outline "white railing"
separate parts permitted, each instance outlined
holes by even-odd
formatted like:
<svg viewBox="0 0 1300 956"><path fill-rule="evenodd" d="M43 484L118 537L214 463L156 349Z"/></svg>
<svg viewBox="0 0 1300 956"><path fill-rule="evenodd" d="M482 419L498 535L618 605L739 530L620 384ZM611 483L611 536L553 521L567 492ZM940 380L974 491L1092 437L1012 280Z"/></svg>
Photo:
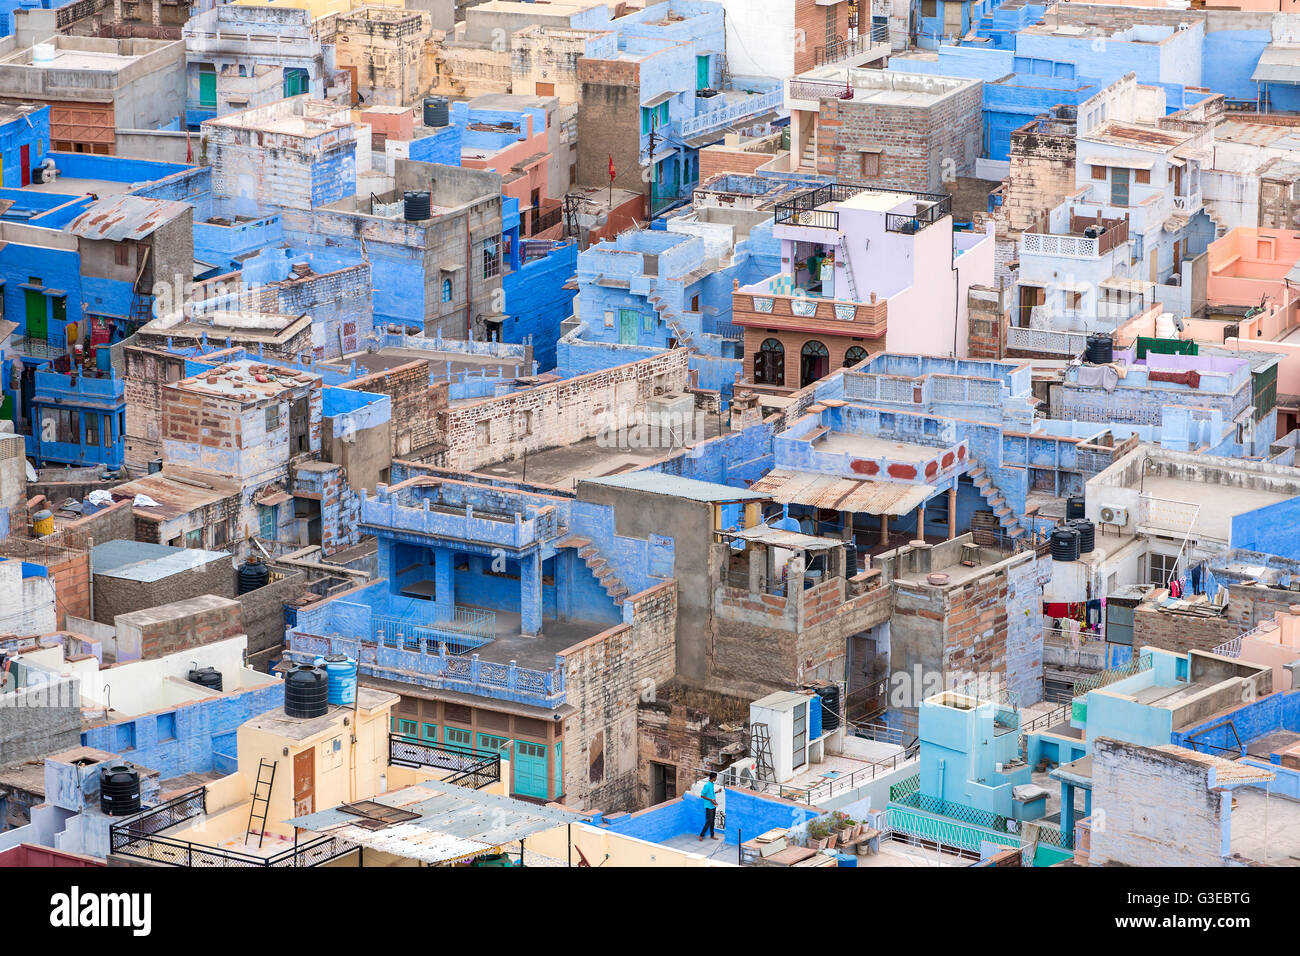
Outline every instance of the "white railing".
<svg viewBox="0 0 1300 956"><path fill-rule="evenodd" d="M1021 239L1021 253L1080 258L1096 258L1099 254L1099 239L1093 238L1032 233L1024 233Z"/></svg>
<svg viewBox="0 0 1300 956"><path fill-rule="evenodd" d="M1006 348L1067 356L1078 355L1085 350L1087 333L1025 328L1010 325L1007 329Z"/></svg>
<svg viewBox="0 0 1300 956"><path fill-rule="evenodd" d="M776 89L760 95L748 97L744 100L721 108L712 110L681 121L680 126L681 136L686 137L696 135L741 122L747 118L782 107L784 100L784 90Z"/></svg>

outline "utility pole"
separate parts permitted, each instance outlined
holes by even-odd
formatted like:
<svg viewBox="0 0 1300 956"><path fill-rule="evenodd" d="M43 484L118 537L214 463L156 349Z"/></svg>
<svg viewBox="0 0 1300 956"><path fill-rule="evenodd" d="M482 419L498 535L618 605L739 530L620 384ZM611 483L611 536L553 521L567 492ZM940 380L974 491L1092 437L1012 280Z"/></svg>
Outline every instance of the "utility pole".
<svg viewBox="0 0 1300 956"><path fill-rule="evenodd" d="M649 154L648 158L649 168L647 207L647 220L653 219L654 215L653 203L654 199L653 189L655 178L655 165L654 161L657 127L657 119L652 115L651 120L651 129L649 133Z"/></svg>

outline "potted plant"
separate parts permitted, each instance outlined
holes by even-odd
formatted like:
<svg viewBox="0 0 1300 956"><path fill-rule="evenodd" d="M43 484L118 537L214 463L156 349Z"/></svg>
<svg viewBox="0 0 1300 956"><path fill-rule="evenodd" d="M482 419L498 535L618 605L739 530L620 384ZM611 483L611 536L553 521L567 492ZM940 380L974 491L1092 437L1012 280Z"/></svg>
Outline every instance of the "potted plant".
<svg viewBox="0 0 1300 956"><path fill-rule="evenodd" d="M829 829L826 823L821 820L814 820L808 826L808 847L815 850L821 850L827 846L829 835Z"/></svg>

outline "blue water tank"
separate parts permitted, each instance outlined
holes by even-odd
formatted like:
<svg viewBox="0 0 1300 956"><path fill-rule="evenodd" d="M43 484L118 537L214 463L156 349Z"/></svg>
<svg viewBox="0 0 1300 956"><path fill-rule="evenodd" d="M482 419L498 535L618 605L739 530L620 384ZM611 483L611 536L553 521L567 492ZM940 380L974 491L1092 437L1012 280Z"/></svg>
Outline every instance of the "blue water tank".
<svg viewBox="0 0 1300 956"><path fill-rule="evenodd" d="M324 665L328 679L328 695L329 703L339 705L353 705L356 699L357 679L357 662L342 655L332 655L324 658Z"/></svg>
<svg viewBox="0 0 1300 956"><path fill-rule="evenodd" d="M822 709L820 696L813 694L810 698L808 706L808 724L810 741L820 738L822 734Z"/></svg>

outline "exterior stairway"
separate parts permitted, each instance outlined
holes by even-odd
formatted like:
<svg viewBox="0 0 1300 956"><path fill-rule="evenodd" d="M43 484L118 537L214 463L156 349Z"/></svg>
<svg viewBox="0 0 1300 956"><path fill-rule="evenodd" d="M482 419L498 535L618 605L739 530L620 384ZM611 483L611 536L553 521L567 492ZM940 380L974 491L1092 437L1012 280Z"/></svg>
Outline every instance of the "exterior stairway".
<svg viewBox="0 0 1300 956"><path fill-rule="evenodd" d="M696 346L688 330L680 322L676 314L663 300L656 292L649 296L648 300L661 320L672 330L680 346L693 350Z"/></svg>
<svg viewBox="0 0 1300 956"><path fill-rule="evenodd" d="M616 606L621 606L625 597L629 595L629 590L594 543L588 539L576 536L571 536L557 543L558 548L575 548L578 555L592 572L601 586L613 600Z"/></svg>
<svg viewBox="0 0 1300 956"><path fill-rule="evenodd" d="M1007 537L1014 540L1026 536L1026 531L1009 505L1005 496L996 485L991 476L981 464L972 458L971 462L974 467L967 473L975 486L994 513Z"/></svg>

